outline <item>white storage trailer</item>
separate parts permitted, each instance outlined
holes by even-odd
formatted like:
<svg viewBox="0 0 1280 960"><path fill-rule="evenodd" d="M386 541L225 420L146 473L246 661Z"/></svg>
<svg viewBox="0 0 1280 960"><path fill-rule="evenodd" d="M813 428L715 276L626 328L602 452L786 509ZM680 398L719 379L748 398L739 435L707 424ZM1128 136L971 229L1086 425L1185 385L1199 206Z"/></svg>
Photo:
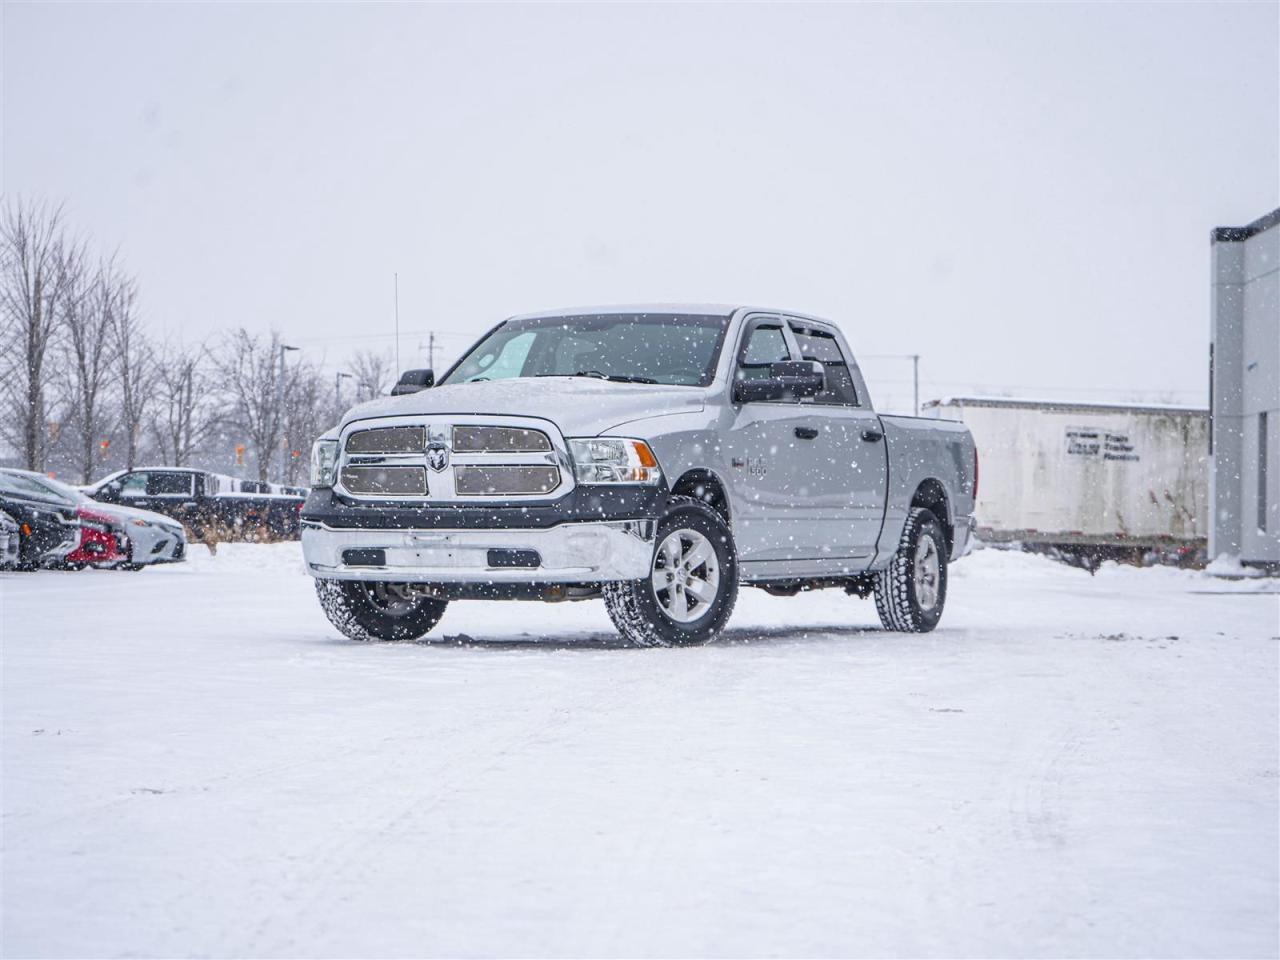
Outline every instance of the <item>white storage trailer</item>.
<svg viewBox="0 0 1280 960"><path fill-rule="evenodd" d="M978 537L993 543L1015 541L1071 547L1156 548L1203 547L1209 530L1209 425L1207 409L1170 406L1061 402L999 398L957 397L926 403L925 415L962 421L972 431L980 458L980 479L976 510Z"/></svg>

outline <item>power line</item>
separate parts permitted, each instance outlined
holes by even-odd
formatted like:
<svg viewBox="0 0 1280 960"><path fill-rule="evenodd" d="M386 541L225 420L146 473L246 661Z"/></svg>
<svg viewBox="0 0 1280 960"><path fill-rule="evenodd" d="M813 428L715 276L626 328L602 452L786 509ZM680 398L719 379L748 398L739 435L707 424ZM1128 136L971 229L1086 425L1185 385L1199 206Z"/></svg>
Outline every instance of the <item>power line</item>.
<svg viewBox="0 0 1280 960"><path fill-rule="evenodd" d="M321 337L293 337L292 340L302 343L329 343L354 342L378 339L390 339L396 337L394 333L370 333L366 334L344 335ZM464 340L469 344L477 340L478 336L470 334L444 331L446 332L434 332L434 336L438 339L446 338ZM404 330L400 332L402 336L427 336L433 334L433 330L425 329L419 330Z"/></svg>

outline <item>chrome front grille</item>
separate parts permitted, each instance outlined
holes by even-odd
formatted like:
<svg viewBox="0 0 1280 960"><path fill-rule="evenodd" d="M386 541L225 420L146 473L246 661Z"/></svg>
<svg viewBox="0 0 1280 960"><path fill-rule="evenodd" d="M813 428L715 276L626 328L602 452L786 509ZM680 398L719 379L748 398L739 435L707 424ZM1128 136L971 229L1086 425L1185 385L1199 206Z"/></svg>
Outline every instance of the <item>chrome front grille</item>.
<svg viewBox="0 0 1280 960"><path fill-rule="evenodd" d="M339 491L355 498L406 499L450 502L483 499L553 498L567 492L574 485L567 452L557 431L529 426L526 418L460 416L405 423L406 417L361 422L344 432L337 484Z"/></svg>

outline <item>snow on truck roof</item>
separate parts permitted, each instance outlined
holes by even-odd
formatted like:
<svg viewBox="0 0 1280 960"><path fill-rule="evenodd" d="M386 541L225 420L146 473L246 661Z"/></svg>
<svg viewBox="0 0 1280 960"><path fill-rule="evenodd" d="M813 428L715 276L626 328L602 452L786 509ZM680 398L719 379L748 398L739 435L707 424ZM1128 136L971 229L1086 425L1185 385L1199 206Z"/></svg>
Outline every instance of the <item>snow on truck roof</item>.
<svg viewBox="0 0 1280 960"><path fill-rule="evenodd" d="M821 320L817 316L793 310L744 304L702 303L641 303L635 304L592 306L579 306L514 315L509 320L539 319L561 317L576 317L615 314L654 314L712 316L729 317L739 310L783 315L806 319Z"/></svg>
<svg viewBox="0 0 1280 960"><path fill-rule="evenodd" d="M926 410L950 406L970 406L1033 409L1072 410L1099 412L1118 412L1163 414L1208 415L1208 408L1169 404L1108 402L1072 401L1032 398L1021 398L974 396L956 396L929 401L922 405Z"/></svg>

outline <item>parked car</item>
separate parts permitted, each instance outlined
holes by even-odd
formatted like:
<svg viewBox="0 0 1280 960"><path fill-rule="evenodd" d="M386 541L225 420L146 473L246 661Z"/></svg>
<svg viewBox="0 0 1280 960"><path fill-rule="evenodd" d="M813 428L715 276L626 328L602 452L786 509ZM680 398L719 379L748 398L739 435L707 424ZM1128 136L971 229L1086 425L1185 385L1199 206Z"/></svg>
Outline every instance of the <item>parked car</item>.
<svg viewBox="0 0 1280 960"><path fill-rule="evenodd" d="M16 569L28 571L55 565L78 547L81 541L80 521L77 517L75 506L58 497L54 497L47 489L23 476L0 471L0 509L19 525L19 552Z"/></svg>
<svg viewBox="0 0 1280 960"><path fill-rule="evenodd" d="M19 559L21 542L21 533L20 526L16 520L6 512L0 510L0 570L13 569L17 567Z"/></svg>
<svg viewBox="0 0 1280 960"><path fill-rule="evenodd" d="M602 597L618 631L633 644L693 644L715 637L729 618L740 582L785 596L824 586L875 598L882 625L893 630L928 632L938 623L946 598L948 565L970 549L978 466L973 439L963 424L876 414L857 364L838 328L825 320L785 311L739 307L621 307L514 317L490 331L435 385L432 371L408 371L391 397L354 407L314 445L311 493L302 514L303 551L324 611L341 632L358 639L409 639L429 632L452 600L476 597L557 600Z"/></svg>
<svg viewBox="0 0 1280 960"><path fill-rule="evenodd" d="M182 523L153 511L95 501L81 490L42 474L28 471L7 470L3 472L21 475L75 504L82 515L91 512L90 522L106 523L119 541L124 555L96 561L78 557L71 562L94 562L98 565L114 564L123 570L136 571L149 564L179 562L185 559L187 543Z"/></svg>
<svg viewBox="0 0 1280 960"><path fill-rule="evenodd" d="M38 487L44 492L50 502L56 502L72 510L79 524L79 539L73 549L46 565L59 568L78 570L88 566L113 567L127 561L130 545L124 524L118 520L92 508L98 506L77 490L60 483L41 473L5 468L0 471L6 478Z"/></svg>
<svg viewBox="0 0 1280 960"><path fill-rule="evenodd" d="M106 568L112 568L128 561L131 545L127 535L119 524L104 513L77 506L75 511L80 523L80 543L55 565L61 568L79 570L91 565Z"/></svg>
<svg viewBox="0 0 1280 960"><path fill-rule="evenodd" d="M283 493L274 485L240 479L190 468L147 467L112 474L83 489L88 496L103 503L127 505L166 515L182 523L198 538L204 538L209 528L232 531L241 535L265 529L276 538L297 538L298 518L306 493Z"/></svg>

